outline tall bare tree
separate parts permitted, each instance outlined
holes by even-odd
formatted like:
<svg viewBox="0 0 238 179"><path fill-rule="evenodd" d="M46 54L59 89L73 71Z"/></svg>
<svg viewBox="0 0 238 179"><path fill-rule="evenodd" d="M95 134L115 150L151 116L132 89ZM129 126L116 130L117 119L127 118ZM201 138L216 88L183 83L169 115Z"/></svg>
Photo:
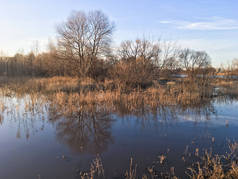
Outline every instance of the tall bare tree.
<svg viewBox="0 0 238 179"><path fill-rule="evenodd" d="M118 51L119 53L119 57L124 60L143 58L150 61L154 64L161 69L171 68L175 69L178 63L179 52L179 48L176 46L174 42L161 42L160 40L156 41L152 41L144 39L138 39L134 41L126 41L122 42L120 47Z"/></svg>
<svg viewBox="0 0 238 179"><path fill-rule="evenodd" d="M124 60L128 60L140 58L143 58L144 60L157 61L159 57L160 52L160 48L159 43L150 41L145 39L138 39L134 41L132 41L128 40L121 43L121 45L118 51L119 57Z"/></svg>
<svg viewBox="0 0 238 179"><path fill-rule="evenodd" d="M179 68L179 64L178 66L179 60L179 55L180 50L176 44L175 42L167 41L163 41L165 42L160 42L160 47L161 51L159 59L157 63L157 66L162 70L175 70L175 69Z"/></svg>
<svg viewBox="0 0 238 179"><path fill-rule="evenodd" d="M181 50L180 55L179 55L182 68L186 70L187 71L193 72L198 69L201 69L209 67L211 64L211 60L209 56L206 52L200 51L196 51L188 49L183 49L185 50Z"/></svg>
<svg viewBox="0 0 238 179"><path fill-rule="evenodd" d="M68 61L71 65L73 72L75 72L80 76L84 76L88 75L89 71L93 66L95 60L105 57L110 52L110 48L111 38L114 28L113 22L112 24L106 15L100 11L93 11L86 14L80 10L79 12L75 12L69 17L67 21L60 25L57 30L59 35L58 42L58 53L61 58Z"/></svg>
<svg viewBox="0 0 238 179"><path fill-rule="evenodd" d="M179 49L174 42L169 42L167 41L163 42L159 40L157 41L153 41L145 39L138 39L134 41L126 41L122 42L120 47L118 51L119 57L121 59L124 61L137 61L138 62L138 59L143 60L143 63L139 65L145 64L146 67L150 66L154 70L150 70L146 72L154 73L153 74L154 77L164 75L168 76L169 74L170 76L171 71L175 70L179 68ZM136 65L138 63L133 63Z"/></svg>

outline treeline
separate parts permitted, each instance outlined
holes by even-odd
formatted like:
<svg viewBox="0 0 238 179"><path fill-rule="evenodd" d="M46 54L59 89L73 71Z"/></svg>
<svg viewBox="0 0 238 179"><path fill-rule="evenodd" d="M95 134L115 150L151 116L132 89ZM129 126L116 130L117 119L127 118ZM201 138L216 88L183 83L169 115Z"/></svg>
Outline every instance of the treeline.
<svg viewBox="0 0 238 179"><path fill-rule="evenodd" d="M82 78L89 77L97 80L112 79L124 85L132 87L145 86L149 84L154 80L163 77L169 78L172 74L184 73L188 74L192 79L199 74L207 74L215 71L211 66L211 60L206 52L178 48L174 43L149 40L144 38L133 41L130 40L122 42L120 46L116 48L112 48L112 36L114 29L114 25L102 11L94 11L86 13L80 11L74 13L64 22L57 27L58 36L57 39L57 44L49 44L49 51L44 53L38 54L31 53L27 55L17 54L13 57L0 57L0 74L8 76L77 76Z"/></svg>
<svg viewBox="0 0 238 179"><path fill-rule="evenodd" d="M0 57L0 75L3 76L15 77L16 76L30 76L35 77L40 76L38 77L57 76L62 76L66 75L65 71L66 71L65 65L58 60L55 53L53 55L53 51L49 51L51 52L43 53L36 55L32 52L27 55L19 54L17 54L12 57Z"/></svg>

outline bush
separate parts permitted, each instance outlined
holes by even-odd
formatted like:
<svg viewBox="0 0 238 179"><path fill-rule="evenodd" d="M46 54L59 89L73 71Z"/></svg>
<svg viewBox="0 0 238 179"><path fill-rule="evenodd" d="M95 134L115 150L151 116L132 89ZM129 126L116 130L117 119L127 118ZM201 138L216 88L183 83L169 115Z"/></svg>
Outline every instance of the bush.
<svg viewBox="0 0 238 179"><path fill-rule="evenodd" d="M142 58L136 58L138 59L134 60L121 61L114 65L114 66L111 70L111 75L113 79L117 82L119 88L125 89L142 88L144 89L152 85L152 83L154 75L154 66L151 62L146 60Z"/></svg>

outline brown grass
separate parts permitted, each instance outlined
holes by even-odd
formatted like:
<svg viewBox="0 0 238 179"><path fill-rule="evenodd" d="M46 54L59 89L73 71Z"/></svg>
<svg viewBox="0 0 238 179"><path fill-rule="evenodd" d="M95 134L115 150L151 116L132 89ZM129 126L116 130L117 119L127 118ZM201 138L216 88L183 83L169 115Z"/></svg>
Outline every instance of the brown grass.
<svg viewBox="0 0 238 179"><path fill-rule="evenodd" d="M229 144L230 152L228 152L224 155L214 155L211 151L209 152L206 150L202 156L200 157L196 148L195 155L200 159L192 165L187 168L185 172L190 179L234 179L238 178L238 166L237 162L238 156L237 157L238 151L238 143L234 142ZM142 174L142 176L138 176L137 171L137 164L133 163L132 157L130 160L129 169L125 171L124 178L127 179L157 179L161 178L166 179L179 179L175 174L175 167L170 167L167 174L160 173L159 175L154 171L154 167L147 167L147 174ZM104 171L101 160L98 156L92 163L91 168L89 172L83 175L81 175L81 179L94 179L94 176L102 176L103 179L102 171ZM163 162L159 161L160 165L163 165ZM99 161L96 164L95 161Z"/></svg>
<svg viewBox="0 0 238 179"><path fill-rule="evenodd" d="M155 112L159 106L179 106L183 108L196 108L202 105L208 104L211 99L209 94L212 89L206 89L207 96L203 94L199 84L188 82L190 81L180 82L174 82L168 85L162 85L155 81L152 87L145 89L141 89L139 88L128 91L121 90L121 88L113 88L114 82L110 80L106 80L103 82L96 82L90 78L84 79L68 77L54 77L50 78L26 78L16 79L16 78L7 80L3 78L2 81L0 91L4 96L22 96L29 95L34 98L38 96L52 104L56 107L58 111L63 111L64 114L70 115L70 113L77 112L80 108L95 105L102 107L106 107L111 112L119 112L119 114L129 114L129 113L137 115L144 111L151 111Z"/></svg>

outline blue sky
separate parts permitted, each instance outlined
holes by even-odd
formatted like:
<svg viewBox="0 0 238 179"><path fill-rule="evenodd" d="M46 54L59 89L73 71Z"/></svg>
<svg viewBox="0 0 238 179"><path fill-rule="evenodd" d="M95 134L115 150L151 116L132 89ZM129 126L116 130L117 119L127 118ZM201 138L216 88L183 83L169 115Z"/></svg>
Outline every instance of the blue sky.
<svg viewBox="0 0 238 179"><path fill-rule="evenodd" d="M11 55L22 50L26 53L31 49L36 40L39 40L40 49L44 50L49 38L53 39L56 35L56 25L67 19L71 12L77 10L89 11L94 9L101 10L108 15L110 19L116 24L116 30L114 34L114 46L118 45L122 40L129 39L133 39L145 36L154 39L162 39L172 41L183 47L193 48L197 50L206 50L212 58L212 61L215 66L219 66L221 63L225 64L238 56L238 15L237 10L238 4L238 0L122 0L118 1L114 0L0 0L0 50L6 54Z"/></svg>

